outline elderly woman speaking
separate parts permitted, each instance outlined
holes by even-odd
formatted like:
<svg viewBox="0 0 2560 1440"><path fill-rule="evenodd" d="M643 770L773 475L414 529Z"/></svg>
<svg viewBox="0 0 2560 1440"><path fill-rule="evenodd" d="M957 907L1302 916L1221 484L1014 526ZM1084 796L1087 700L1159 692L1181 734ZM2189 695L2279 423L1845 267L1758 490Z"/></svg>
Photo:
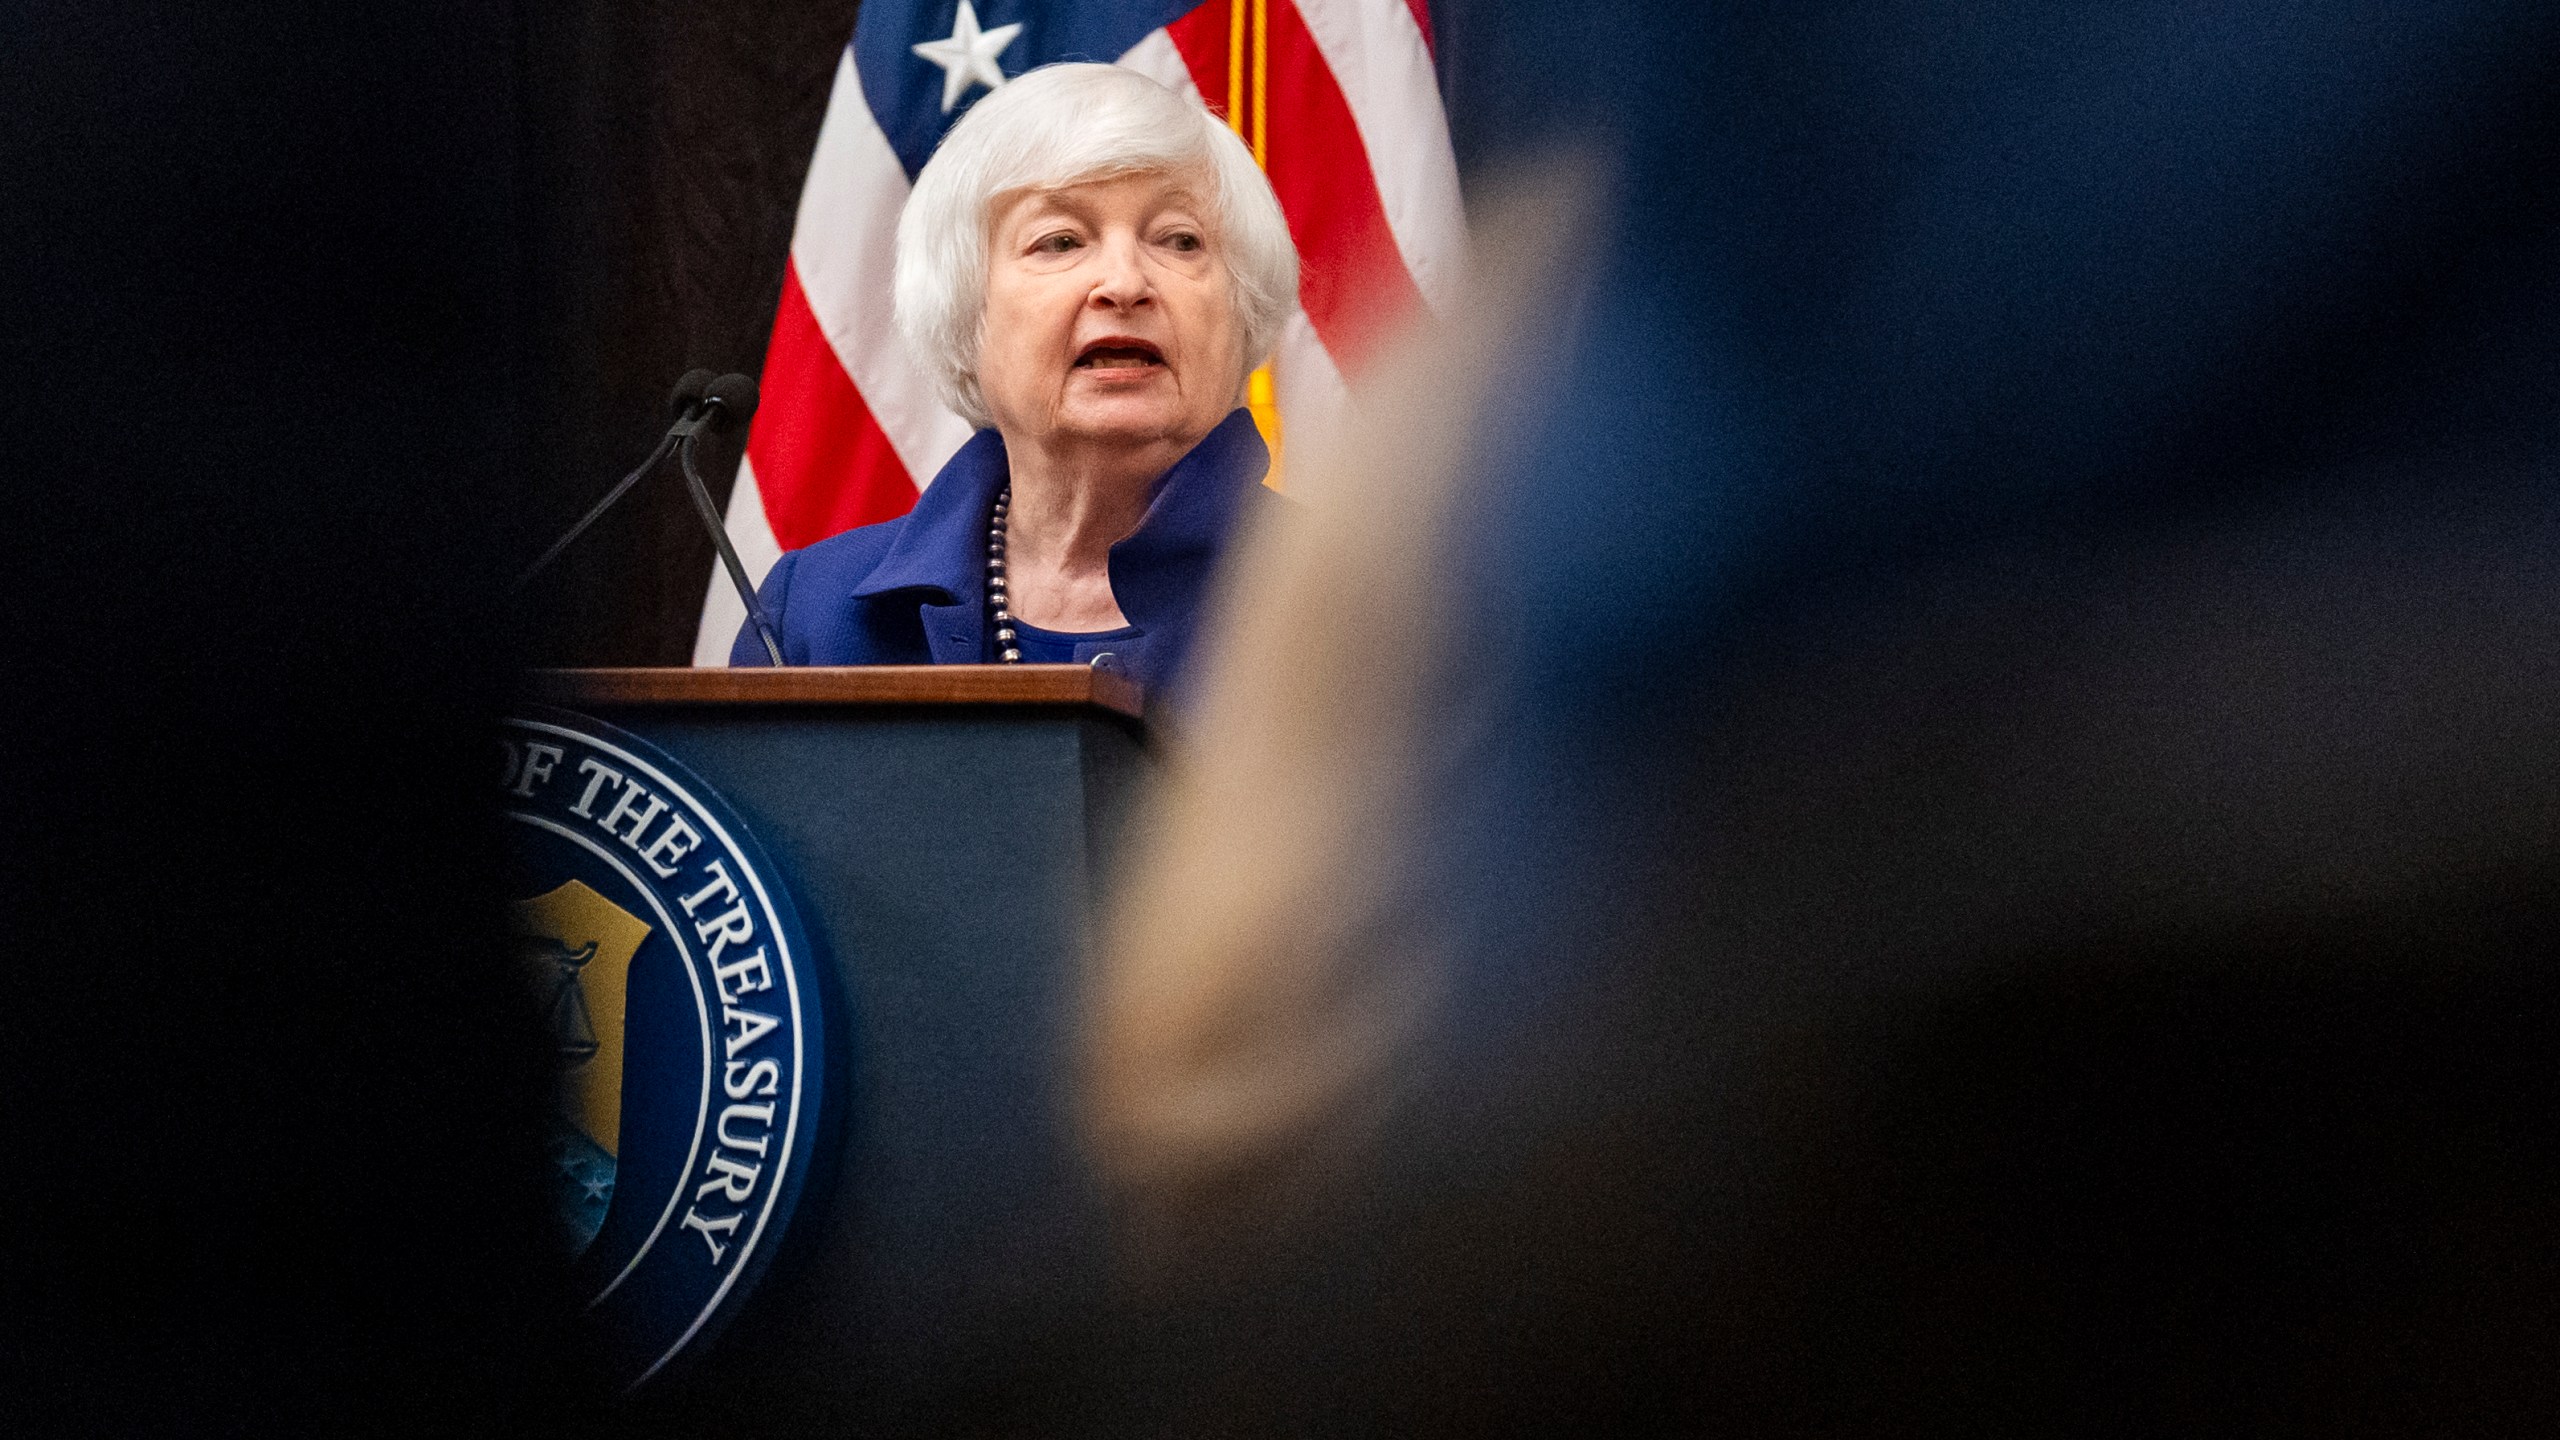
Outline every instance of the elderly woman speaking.
<svg viewBox="0 0 2560 1440"><path fill-rule="evenodd" d="M959 120L918 178L897 232L896 319L950 408L979 427L902 518L849 531L780 558L759 594L791 664L1106 662L1153 688L1175 685L1192 653L1208 582L1230 537L1259 508L1281 502L1260 484L1270 460L1241 398L1250 369L1269 352L1295 300L1298 262L1274 194L1241 141L1204 109L1140 75L1111 65L1063 64L1026 72ZM751 629L733 647L732 664L763 663Z"/></svg>

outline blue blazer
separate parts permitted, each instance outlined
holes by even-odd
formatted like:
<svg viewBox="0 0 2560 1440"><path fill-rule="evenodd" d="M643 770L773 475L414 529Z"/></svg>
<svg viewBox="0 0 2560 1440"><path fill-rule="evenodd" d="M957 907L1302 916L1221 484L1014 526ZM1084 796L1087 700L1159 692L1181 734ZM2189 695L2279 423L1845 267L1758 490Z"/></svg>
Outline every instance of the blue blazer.
<svg viewBox="0 0 2560 1440"><path fill-rule="evenodd" d="M787 662L796 665L983 663L995 660L984 589L986 535L993 504L1010 471L999 433L982 429L963 445L903 517L845 532L780 558L758 592ZM1195 650L1196 626L1212 577L1240 524L1286 502L1262 485L1270 459L1248 411L1238 408L1159 479L1138 530L1112 547L1108 564L1115 599L1141 637L1076 647L1079 662L1101 649L1154 696L1175 692ZM769 663L750 621L732 644L733 667Z"/></svg>

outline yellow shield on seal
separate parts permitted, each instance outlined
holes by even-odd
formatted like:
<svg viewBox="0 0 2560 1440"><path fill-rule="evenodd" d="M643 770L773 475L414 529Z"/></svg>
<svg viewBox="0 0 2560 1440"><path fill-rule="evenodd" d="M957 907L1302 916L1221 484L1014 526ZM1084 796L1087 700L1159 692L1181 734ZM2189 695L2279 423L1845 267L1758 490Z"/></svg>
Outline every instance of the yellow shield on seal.
<svg viewBox="0 0 2560 1440"><path fill-rule="evenodd" d="M626 989L630 963L654 927L574 878L515 907L516 927L560 1050L562 1104L567 1119L608 1155L619 1154Z"/></svg>

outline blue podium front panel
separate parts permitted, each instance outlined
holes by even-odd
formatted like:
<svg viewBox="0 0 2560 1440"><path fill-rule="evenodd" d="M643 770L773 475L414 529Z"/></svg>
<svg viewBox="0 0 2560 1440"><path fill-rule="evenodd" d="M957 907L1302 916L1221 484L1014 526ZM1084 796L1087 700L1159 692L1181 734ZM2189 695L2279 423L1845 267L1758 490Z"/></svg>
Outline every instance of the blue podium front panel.
<svg viewBox="0 0 2560 1440"><path fill-rule="evenodd" d="M806 1065L808 1127L786 1223L757 1256L748 1292L728 1298L682 1354L623 1401L636 1428L717 1424L726 1433L932 1433L1034 1424L1073 1391L1076 1363L1107 1305L1102 1204L1070 1130L1072 1033L1086 934L1120 815L1151 766L1134 723L1089 705L587 704L523 719L634 739L715 801L757 852L816 972ZM611 1333L600 1346L621 1380L646 1372L622 1354L659 1342ZM618 1255L635 1221L610 1212L595 1243ZM697 885L674 897L669 922L696 930L718 894L677 915ZM693 1043L719 1061L738 1025ZM715 1119L731 1102L716 1084L705 1103ZM732 1116L731 1137L751 1140L745 1118ZM607 837L601 847L629 861L629 846ZM680 1236L707 1256L706 1236Z"/></svg>

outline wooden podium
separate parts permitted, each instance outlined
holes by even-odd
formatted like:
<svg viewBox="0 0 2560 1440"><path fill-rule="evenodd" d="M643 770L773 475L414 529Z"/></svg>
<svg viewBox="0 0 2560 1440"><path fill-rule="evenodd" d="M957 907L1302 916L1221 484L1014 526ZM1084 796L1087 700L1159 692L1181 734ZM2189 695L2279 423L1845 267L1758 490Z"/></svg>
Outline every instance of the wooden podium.
<svg viewBox="0 0 2560 1440"><path fill-rule="evenodd" d="M784 874L803 922L839 983L830 1006L821 1150L767 1272L718 1335L627 1401L634 1430L715 1425L721 1433L951 1433L1029 1424L1073 1383L1073 1357L1106 1302L1102 1208L1072 1132L1072 1038L1085 939L1123 813L1150 769L1135 685L1120 676L1074 666L537 671L524 692L531 703L597 719L653 743L727 800Z"/></svg>

